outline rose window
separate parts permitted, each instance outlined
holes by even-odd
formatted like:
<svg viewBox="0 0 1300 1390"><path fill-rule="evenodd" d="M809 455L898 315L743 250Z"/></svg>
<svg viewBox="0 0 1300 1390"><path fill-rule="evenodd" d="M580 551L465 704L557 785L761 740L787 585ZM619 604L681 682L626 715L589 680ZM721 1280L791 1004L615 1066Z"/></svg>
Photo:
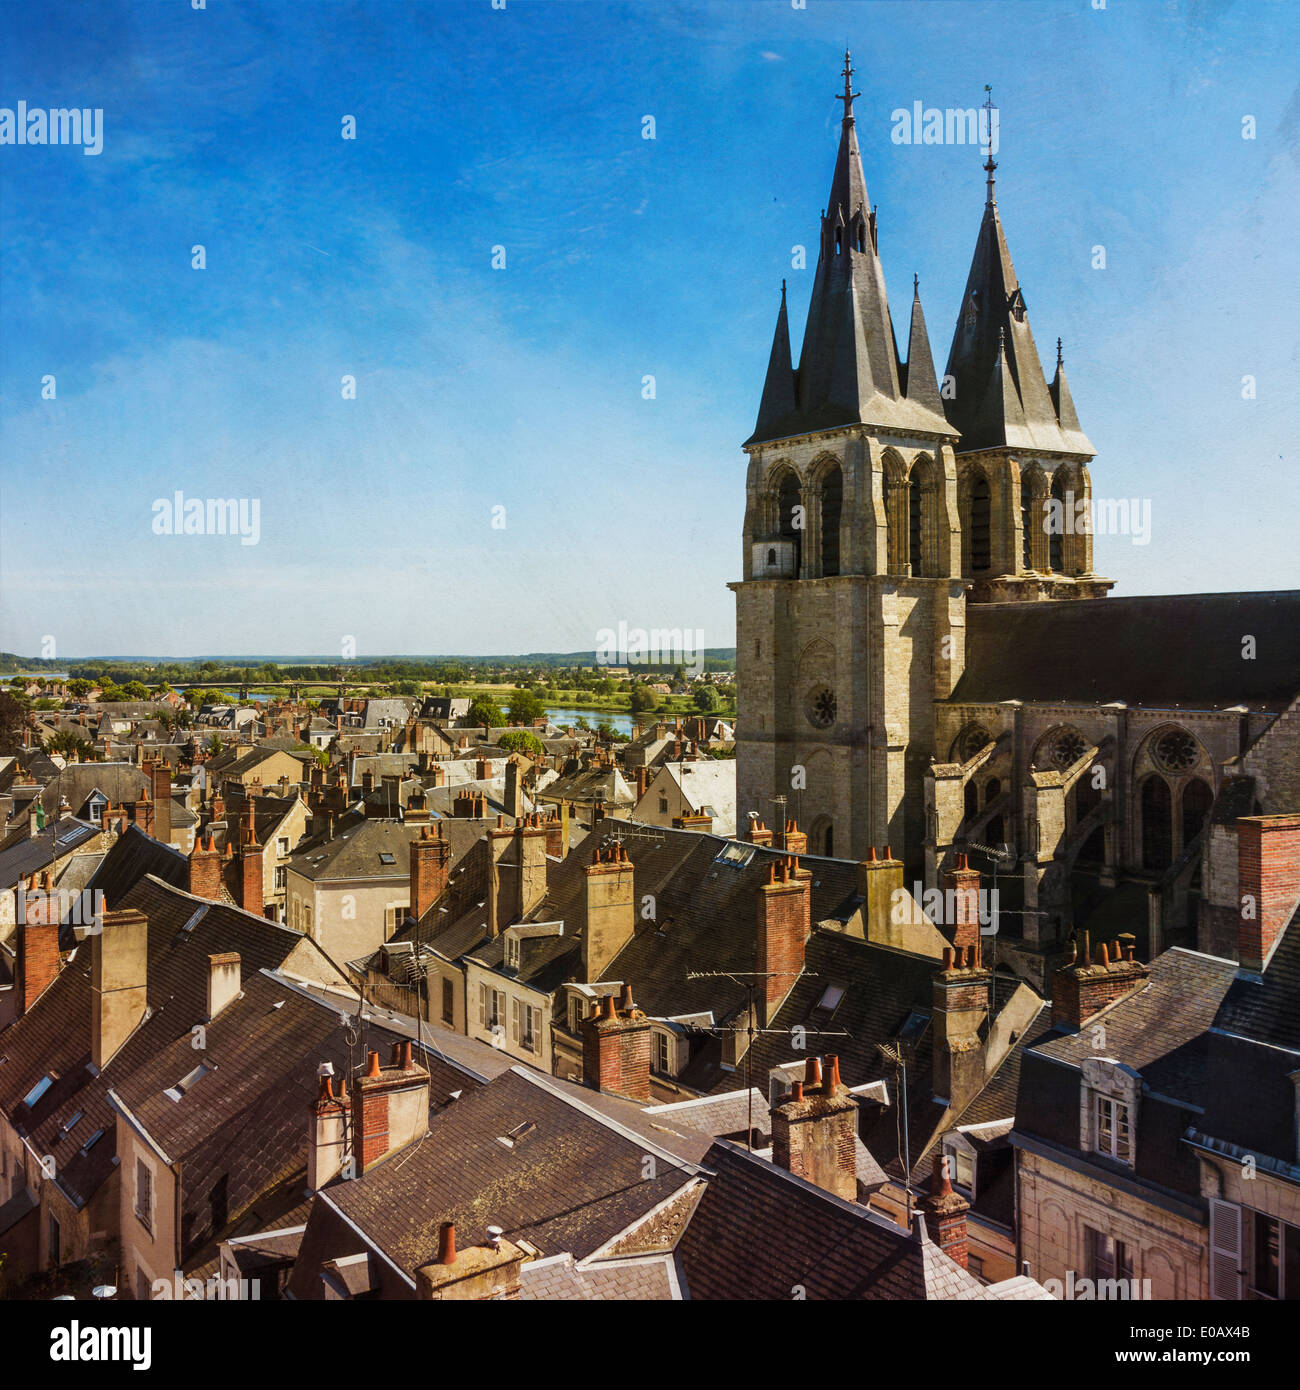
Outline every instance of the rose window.
<svg viewBox="0 0 1300 1390"><path fill-rule="evenodd" d="M1182 729L1174 729L1165 733L1157 740L1154 751L1155 760L1164 771L1177 774L1185 772L1194 766L1198 759L1198 747L1192 736Z"/></svg>
<svg viewBox="0 0 1300 1390"><path fill-rule="evenodd" d="M806 709L808 719L816 727L827 728L835 723L837 715L837 703L835 693L827 687L819 687L809 697Z"/></svg>
<svg viewBox="0 0 1300 1390"><path fill-rule="evenodd" d="M1082 737L1076 730L1068 729L1059 732L1053 736L1048 746L1048 760L1051 766L1059 770L1066 770L1082 757L1088 746Z"/></svg>

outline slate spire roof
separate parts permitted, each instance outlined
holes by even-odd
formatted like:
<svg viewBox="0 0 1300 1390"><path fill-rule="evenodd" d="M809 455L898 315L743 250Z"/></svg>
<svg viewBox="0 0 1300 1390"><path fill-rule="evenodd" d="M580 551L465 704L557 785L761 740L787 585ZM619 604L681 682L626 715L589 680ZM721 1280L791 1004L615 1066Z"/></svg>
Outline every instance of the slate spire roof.
<svg viewBox="0 0 1300 1390"><path fill-rule="evenodd" d="M931 385L924 397L914 399L904 390L905 370L899 357L876 240L876 216L869 203L853 113L852 67L846 52L841 133L828 204L822 218L819 255L797 372L789 371L789 332L783 295L757 426L749 444L858 423L944 435L954 432L945 420L933 386L933 365L927 342L918 359L917 381L925 385L921 359L927 363ZM912 348L919 349L925 326L914 301Z"/></svg>
<svg viewBox="0 0 1300 1390"><path fill-rule="evenodd" d="M961 452L1004 446L1092 456L1095 450L1081 430L1059 363L1056 381L1048 387L1028 319L1025 298L1013 265L997 205L990 171L982 221L955 328L945 375L954 378L955 392L944 403L950 424L961 433Z"/></svg>

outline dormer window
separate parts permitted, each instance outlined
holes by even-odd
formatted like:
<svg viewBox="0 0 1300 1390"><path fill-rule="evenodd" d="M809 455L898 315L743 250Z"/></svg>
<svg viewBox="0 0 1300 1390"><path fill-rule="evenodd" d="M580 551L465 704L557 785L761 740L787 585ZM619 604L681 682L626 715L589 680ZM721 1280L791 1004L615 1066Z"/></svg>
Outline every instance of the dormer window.
<svg viewBox="0 0 1300 1390"><path fill-rule="evenodd" d="M507 967L516 970L520 969L521 956L520 939L516 936L507 934L505 944L505 958Z"/></svg>
<svg viewBox="0 0 1300 1390"><path fill-rule="evenodd" d="M1094 1151L1114 1160L1125 1163L1131 1163L1131 1119L1129 1105L1110 1096L1095 1094Z"/></svg>

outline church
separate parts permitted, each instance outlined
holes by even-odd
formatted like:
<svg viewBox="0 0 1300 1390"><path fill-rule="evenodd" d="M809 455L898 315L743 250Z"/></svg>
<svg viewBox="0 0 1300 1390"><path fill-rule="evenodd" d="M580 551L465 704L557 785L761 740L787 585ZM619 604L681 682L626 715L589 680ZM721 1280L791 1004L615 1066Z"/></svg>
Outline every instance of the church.
<svg viewBox="0 0 1300 1390"><path fill-rule="evenodd" d="M842 128L798 363L794 365L784 287L748 460L742 579L732 584L737 604L737 826L758 818L796 816L812 856L901 859L911 881L933 887L965 861L999 891L998 957L1041 989L1067 938L1103 912L1111 936L1128 926L1145 959L1174 944L1230 955L1236 942L1236 818L1289 812L1300 805L1300 591L1112 597L1114 581L1093 572L1093 530L1060 519L1091 512L1093 447L1077 415L1058 342L1052 379L1046 378L997 203L992 152L985 161L985 202L943 377L938 377L915 279L905 358L900 357L856 131L851 59L845 54Z"/></svg>

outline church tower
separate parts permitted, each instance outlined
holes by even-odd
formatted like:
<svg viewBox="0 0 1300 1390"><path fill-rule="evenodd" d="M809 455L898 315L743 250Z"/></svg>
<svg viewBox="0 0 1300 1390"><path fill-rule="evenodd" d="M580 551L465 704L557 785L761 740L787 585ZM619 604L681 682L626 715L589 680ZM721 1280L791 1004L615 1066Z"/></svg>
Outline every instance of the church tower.
<svg viewBox="0 0 1300 1390"><path fill-rule="evenodd" d="M841 132L798 367L793 369L784 288L756 428L749 439L743 581L731 585L737 596L738 814L741 829L749 812L768 818L778 796L808 834L809 853L861 858L887 844L913 868L922 862L924 774L934 752L934 699L948 696L964 664L964 592L956 455L960 427L945 414L915 280L906 361L900 358L877 247L877 217L869 202L855 128L851 62L846 52Z"/></svg>
<svg viewBox="0 0 1300 1390"><path fill-rule="evenodd" d="M1010 256L995 196L991 140L986 165L986 203L945 371L944 406L949 423L960 436L957 461L958 510L962 538L961 571L970 581L970 601L1022 601L1103 597L1114 583L1092 573L1091 483L1087 466L1095 451L1080 426L1067 384L1059 338L1055 378L1046 382L1028 319L1025 298ZM992 129L992 98L986 104Z"/></svg>

